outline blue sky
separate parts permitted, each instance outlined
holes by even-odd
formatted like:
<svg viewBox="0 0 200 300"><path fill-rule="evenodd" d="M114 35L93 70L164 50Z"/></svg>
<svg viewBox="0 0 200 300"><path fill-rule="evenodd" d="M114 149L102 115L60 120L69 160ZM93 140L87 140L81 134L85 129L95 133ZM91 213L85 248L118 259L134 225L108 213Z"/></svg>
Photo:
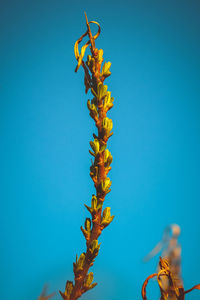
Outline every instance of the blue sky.
<svg viewBox="0 0 200 300"><path fill-rule="evenodd" d="M142 259L160 239L165 226L171 223L179 224L182 230L180 241L182 248L182 273L186 289L199 282L200 211L200 157L200 107L199 100L200 84L200 36L199 1L146 1L75 1L11 1L1 3L1 56L0 81L1 185L1 248L0 299L5 299L36 300L44 283L48 283L50 291L63 290L66 280L73 278L72 265L76 255L84 251L85 243L80 228L88 214L82 204L89 203L94 189L89 175L90 157L88 149L95 128L89 116L86 104L89 96L84 94L83 71L74 74L76 63L73 51L75 41L85 32L84 10L90 19L100 22L102 32L95 46L104 50L104 60L112 62L112 76L106 81L115 100L114 106L109 115L114 121L114 134L108 145L114 159L110 176L112 180L112 190L105 203L116 217L113 222L101 235L101 249L93 269L98 286L81 299L98 300L141 299L140 293L143 280L156 269L157 257L147 264L142 264ZM157 298L159 293L154 281L149 288L149 300ZM200 298L197 290L187 297L193 300Z"/></svg>

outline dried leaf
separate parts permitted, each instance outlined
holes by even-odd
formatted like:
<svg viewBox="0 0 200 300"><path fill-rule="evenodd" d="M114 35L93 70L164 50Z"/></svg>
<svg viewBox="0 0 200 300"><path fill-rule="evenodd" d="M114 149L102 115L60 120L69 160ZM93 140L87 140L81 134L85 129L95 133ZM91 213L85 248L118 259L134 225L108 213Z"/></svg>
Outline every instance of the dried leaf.
<svg viewBox="0 0 200 300"><path fill-rule="evenodd" d="M152 274L149 276L147 278L144 282L142 288L142 296L143 300L147 300L146 292L146 288L149 280L157 276L157 273L153 273L155 274Z"/></svg>
<svg viewBox="0 0 200 300"><path fill-rule="evenodd" d="M78 47L81 42L85 36L87 36L89 33L89 29L75 42L74 49L74 53L76 58L78 62L78 65L76 67L75 72L77 72L82 63L84 55L86 50L89 45L90 43L91 45L91 40L87 41L86 44L83 45L81 49L81 53L79 53L79 51ZM90 21L88 24L88 28L89 28L89 24L92 23L96 24L98 26L98 30L95 36L92 37L93 40L95 40L99 35L101 31L100 24L94 21ZM87 86L86 89L87 91Z"/></svg>
<svg viewBox="0 0 200 300"><path fill-rule="evenodd" d="M186 294L190 292L195 289L196 289L200 290L200 284L193 286L191 289L184 291L184 294Z"/></svg>

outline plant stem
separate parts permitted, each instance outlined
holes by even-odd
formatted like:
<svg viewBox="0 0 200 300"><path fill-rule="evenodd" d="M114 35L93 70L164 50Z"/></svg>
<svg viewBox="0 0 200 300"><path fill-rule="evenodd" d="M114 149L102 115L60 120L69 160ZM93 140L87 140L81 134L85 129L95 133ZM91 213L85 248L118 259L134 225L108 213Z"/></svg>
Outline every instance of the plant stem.
<svg viewBox="0 0 200 300"><path fill-rule="evenodd" d="M94 183L94 186L96 190L96 195L92 197L92 202L91 207L85 205L91 214L92 218L91 221L88 217L85 222L85 230L82 226L81 228L86 240L86 252L81 254L80 258L74 263L74 271L75 283L68 281L64 293L60 292L60 293L64 300L76 300L84 293L95 286L96 282L92 284L93 277L93 273L87 273L93 264L95 258L98 254L100 246L98 243L98 239L101 234L102 230L110 224L114 217L110 215L110 208L105 208L102 214L102 207L106 194L110 192L111 182L107 175L111 168L112 157L109 151L106 149L108 140L111 135L112 125L112 120L107 118L107 112L113 105L113 98L110 97L111 93L107 91L107 86L103 85L105 78L111 74L109 70L111 63L105 63L101 72L103 49L98 50L95 46L95 40L100 33L100 25L96 22L89 22L85 13L86 18L87 32L75 43L75 53L78 63L75 71L77 71L80 65L82 65L85 72L85 78L86 94L89 88L90 88L94 98L87 104L90 111L90 116L94 119L98 132L98 136L94 135L94 141L91 141L90 144L94 152L89 152L94 156L94 160L90 169L90 175ZM91 45L90 49L92 55L88 57L87 63L83 62L83 57L86 49L89 44ZM98 25L99 29L97 34L93 37L90 28L90 23L94 23ZM90 40L81 48L81 54L79 54L78 45L87 34Z"/></svg>

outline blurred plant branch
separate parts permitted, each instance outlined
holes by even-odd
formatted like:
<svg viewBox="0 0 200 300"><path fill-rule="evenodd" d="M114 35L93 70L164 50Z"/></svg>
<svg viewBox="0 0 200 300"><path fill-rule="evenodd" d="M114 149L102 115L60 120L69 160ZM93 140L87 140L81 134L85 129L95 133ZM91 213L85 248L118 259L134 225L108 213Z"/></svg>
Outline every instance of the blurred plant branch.
<svg viewBox="0 0 200 300"><path fill-rule="evenodd" d="M55 293L53 293L49 295L47 295L47 285L45 285L40 296L39 296L38 300L47 300L55 296Z"/></svg>
<svg viewBox="0 0 200 300"><path fill-rule="evenodd" d="M142 296L143 300L147 300L147 297L146 290L149 280L155 277L157 277L157 281L160 289L161 295L160 300L183 300L185 299L185 295L195 289L199 289L200 291L200 284L195 286L188 290L184 290L183 282L182 282L179 271L180 271L180 266L177 266L174 259L174 254L172 254L172 257L164 258L160 257L158 272L151 275L147 277L147 278L144 282L142 288Z"/></svg>

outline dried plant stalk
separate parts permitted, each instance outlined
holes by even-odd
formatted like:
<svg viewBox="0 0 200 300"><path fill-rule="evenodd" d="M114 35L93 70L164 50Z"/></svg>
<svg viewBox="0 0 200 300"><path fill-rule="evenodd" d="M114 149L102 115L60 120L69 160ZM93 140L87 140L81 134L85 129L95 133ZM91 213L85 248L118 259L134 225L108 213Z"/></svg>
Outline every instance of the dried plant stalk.
<svg viewBox="0 0 200 300"><path fill-rule="evenodd" d="M55 295L55 293L53 293L49 295L47 295L47 286L46 284L43 288L43 289L38 299L39 300L47 300L53 298Z"/></svg>
<svg viewBox="0 0 200 300"><path fill-rule="evenodd" d="M113 125L112 120L107 117L107 112L113 107L113 98L108 90L106 85L104 85L104 80L111 75L110 68L111 64L110 62L104 63L102 68L103 56L103 49L96 49L95 42L101 31L100 26L97 22L93 21L89 22L85 13L86 19L87 31L76 41L74 49L75 55L78 62L77 66L75 70L77 72L80 66L84 68L85 77L84 81L86 94L90 90L93 96L92 101L88 100L87 105L91 116L94 121L98 131L98 134L93 134L94 140L90 142L90 144L92 151L89 151L93 158L92 164L90 168L90 175L94 183L96 194L92 196L91 205L92 206L84 205L91 214L91 218L86 218L84 229L81 225L81 230L86 240L86 252L81 253L80 258L76 257L76 261L73 265L74 275L75 282L67 281L64 293L60 292L61 295L64 300L77 300L82 294L96 286L97 283L93 283L93 273L88 271L93 264L95 259L98 254L100 247L98 239L103 229L109 225L115 216L111 216L110 207L106 207L104 210L102 209L105 197L110 192L111 182L107 174L111 170L112 156L110 152L107 148L108 139L112 136L112 129ZM91 23L98 25L98 30L97 34L93 36L91 32L90 25ZM79 53L78 47L85 36L89 37L88 41L81 49L81 53ZM86 49L90 44L91 55L88 55L86 63L83 59Z"/></svg>
<svg viewBox="0 0 200 300"><path fill-rule="evenodd" d="M160 257L159 266L160 269L158 273L155 273L147 277L147 278L144 282L142 288L142 296L143 300L147 300L146 289L149 280L154 277L157 277L157 281L159 285L161 293L161 295L160 300L167 300L171 299L178 300L183 300L185 299L185 295L195 289L196 289L200 290L200 284L196 285L190 289L185 291L183 286L177 286L176 283L176 279L171 271L170 266L168 259L165 259ZM163 287L163 280L168 282L168 288Z"/></svg>

